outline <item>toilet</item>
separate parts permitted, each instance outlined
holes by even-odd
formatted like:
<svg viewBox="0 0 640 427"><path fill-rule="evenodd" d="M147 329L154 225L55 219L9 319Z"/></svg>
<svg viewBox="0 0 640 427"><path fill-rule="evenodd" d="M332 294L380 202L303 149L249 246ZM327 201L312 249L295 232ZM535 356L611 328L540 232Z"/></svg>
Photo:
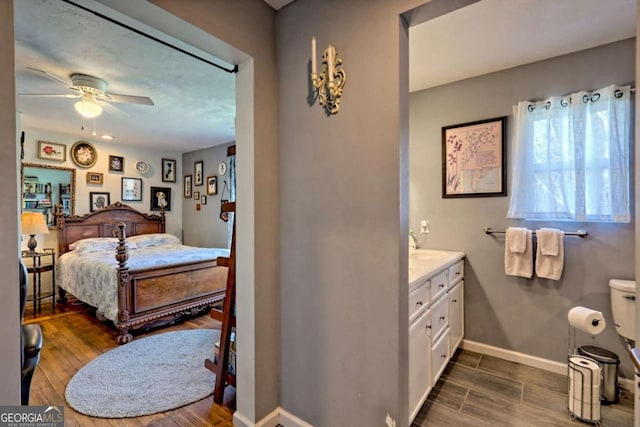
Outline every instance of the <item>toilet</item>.
<svg viewBox="0 0 640 427"><path fill-rule="evenodd" d="M611 294L611 304L614 322L617 333L624 338L628 342L634 342L636 334L636 306L635 302L636 294L636 282L628 280L612 279L609 283Z"/></svg>

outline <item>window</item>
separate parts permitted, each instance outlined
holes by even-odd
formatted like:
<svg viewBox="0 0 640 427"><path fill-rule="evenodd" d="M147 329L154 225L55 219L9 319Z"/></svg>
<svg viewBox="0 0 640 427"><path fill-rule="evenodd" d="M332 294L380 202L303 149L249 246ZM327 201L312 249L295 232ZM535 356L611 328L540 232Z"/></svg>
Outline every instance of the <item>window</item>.
<svg viewBox="0 0 640 427"><path fill-rule="evenodd" d="M579 92L563 97L553 97L541 102L522 101L515 106L513 185L508 217L515 218L550 220L618 222L630 222L630 137L631 133L630 100L630 86L620 87L613 85L594 92Z"/></svg>

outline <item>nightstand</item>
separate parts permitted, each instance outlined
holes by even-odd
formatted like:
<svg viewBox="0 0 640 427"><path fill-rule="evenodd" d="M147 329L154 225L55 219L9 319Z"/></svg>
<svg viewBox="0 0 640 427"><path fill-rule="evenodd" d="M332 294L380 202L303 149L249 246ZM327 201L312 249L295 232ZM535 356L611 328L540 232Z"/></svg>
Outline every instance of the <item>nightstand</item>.
<svg viewBox="0 0 640 427"><path fill-rule="evenodd" d="M31 298L26 301L33 302L33 314L37 314L41 312L42 299L52 298L52 310L55 311L55 253L53 248L44 248L42 252L38 252L22 251L22 259L32 259L31 265L26 264L27 272L32 274L32 285L33 293ZM44 294L41 293L42 277L42 273L51 272L51 283L52 291Z"/></svg>

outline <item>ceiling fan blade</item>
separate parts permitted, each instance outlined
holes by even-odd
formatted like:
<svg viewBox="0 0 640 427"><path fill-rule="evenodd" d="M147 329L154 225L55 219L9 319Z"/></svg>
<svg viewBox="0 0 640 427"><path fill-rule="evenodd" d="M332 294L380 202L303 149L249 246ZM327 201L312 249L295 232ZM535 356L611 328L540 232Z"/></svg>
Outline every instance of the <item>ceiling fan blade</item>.
<svg viewBox="0 0 640 427"><path fill-rule="evenodd" d="M72 87L72 83L54 75L42 70L31 67L25 67L29 70L39 73L45 77L60 84L61 84L70 89L74 89Z"/></svg>
<svg viewBox="0 0 640 427"><path fill-rule="evenodd" d="M113 105L108 102L100 102L99 104L106 112L122 119L125 118L129 118L130 116L129 114Z"/></svg>
<svg viewBox="0 0 640 427"><path fill-rule="evenodd" d="M20 93L17 95L22 96L43 97L52 97L71 98L79 98L82 96L79 94L48 94L28 93Z"/></svg>
<svg viewBox="0 0 640 427"><path fill-rule="evenodd" d="M143 105L148 105L153 106L154 104L150 98L142 96L123 95L107 93L104 98L108 101L118 103L123 103Z"/></svg>

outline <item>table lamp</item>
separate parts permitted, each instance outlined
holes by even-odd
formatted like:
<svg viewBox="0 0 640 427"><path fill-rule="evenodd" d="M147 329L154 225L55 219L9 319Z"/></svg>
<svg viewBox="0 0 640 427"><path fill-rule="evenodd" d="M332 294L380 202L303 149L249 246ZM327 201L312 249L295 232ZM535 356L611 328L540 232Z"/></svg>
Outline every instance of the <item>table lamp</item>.
<svg viewBox="0 0 640 427"><path fill-rule="evenodd" d="M35 238L35 234L48 234L49 232L44 216L41 212L23 212L21 216L21 222L22 234L26 234L30 235L27 245L30 253L35 253L37 242Z"/></svg>

